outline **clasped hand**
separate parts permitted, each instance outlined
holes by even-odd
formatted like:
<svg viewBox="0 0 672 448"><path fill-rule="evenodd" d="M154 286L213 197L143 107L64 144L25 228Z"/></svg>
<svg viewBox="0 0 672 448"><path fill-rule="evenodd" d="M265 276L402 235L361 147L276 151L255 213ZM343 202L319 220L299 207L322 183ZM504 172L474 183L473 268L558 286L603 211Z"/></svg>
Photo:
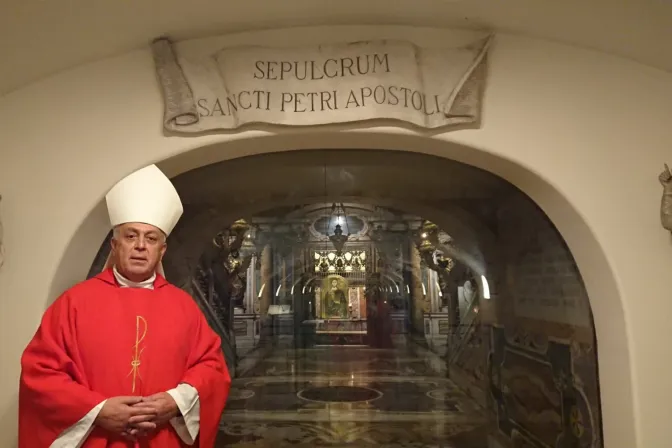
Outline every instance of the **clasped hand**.
<svg viewBox="0 0 672 448"><path fill-rule="evenodd" d="M160 427L179 414L179 410L173 398L166 392L162 392L148 397L122 396L108 399L96 419L96 424L110 431L121 435L129 440L133 440L146 435Z"/></svg>

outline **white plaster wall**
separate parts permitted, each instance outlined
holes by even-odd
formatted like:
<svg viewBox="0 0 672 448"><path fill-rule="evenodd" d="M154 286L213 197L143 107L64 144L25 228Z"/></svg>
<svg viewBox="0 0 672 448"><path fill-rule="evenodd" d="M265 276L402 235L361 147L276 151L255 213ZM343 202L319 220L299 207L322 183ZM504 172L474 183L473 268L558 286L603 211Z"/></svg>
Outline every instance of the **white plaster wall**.
<svg viewBox="0 0 672 448"><path fill-rule="evenodd" d="M171 175L209 161L278 150L323 147L385 148L438 154L488 169L517 185L541 205L564 235L582 271L594 310L598 339L605 443L608 448L667 447L669 406L672 392L668 320L672 312L667 286L672 257L670 238L657 222L661 188L655 179L668 156L672 134L672 75L626 61L587 51L519 37L499 35L493 48L483 127L426 138L392 127L336 133L300 131L274 136L263 131L194 138L163 137L161 130L162 104L149 51L142 50L77 68L14 92L0 99L0 187L6 244L6 262L0 273L0 446L14 447L16 436L16 408L20 353L37 327L42 312L60 291L83 278L108 228L101 200L113 182L143 165L178 156L162 165ZM324 29L297 29L239 36L230 41L299 43L378 36L412 39L437 43L452 37L450 32L393 28Z"/></svg>

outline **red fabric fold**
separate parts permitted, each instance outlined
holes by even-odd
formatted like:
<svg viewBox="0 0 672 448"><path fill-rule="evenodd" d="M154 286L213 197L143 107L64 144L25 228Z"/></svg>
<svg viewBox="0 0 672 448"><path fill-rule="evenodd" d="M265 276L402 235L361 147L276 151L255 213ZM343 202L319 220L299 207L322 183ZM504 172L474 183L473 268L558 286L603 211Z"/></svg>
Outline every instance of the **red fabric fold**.
<svg viewBox="0 0 672 448"><path fill-rule="evenodd" d="M220 338L210 328L205 318L201 314L197 328L198 335L194 338L195 344L190 353L187 371L184 376L182 382L189 384L198 390L200 405L200 428L197 445L201 448L210 448L214 445L218 430L220 420L230 388L231 382L230 376L223 357Z"/></svg>
<svg viewBox="0 0 672 448"><path fill-rule="evenodd" d="M75 323L72 315L71 298L67 293L57 299L44 315L40 327L24 352L21 361L22 369L19 392L19 448L48 447L62 432L85 416L90 410L105 399L103 395L92 390L81 368L81 357L74 336Z"/></svg>

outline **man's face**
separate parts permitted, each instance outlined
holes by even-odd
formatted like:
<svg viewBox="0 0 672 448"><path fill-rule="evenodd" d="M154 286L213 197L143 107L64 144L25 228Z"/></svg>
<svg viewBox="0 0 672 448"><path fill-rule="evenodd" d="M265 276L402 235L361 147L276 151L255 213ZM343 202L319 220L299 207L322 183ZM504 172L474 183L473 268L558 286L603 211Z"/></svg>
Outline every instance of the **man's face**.
<svg viewBox="0 0 672 448"><path fill-rule="evenodd" d="M143 281L151 277L162 258L166 248L165 235L157 228L151 225L140 223L127 223L119 226L111 242L112 248L112 256L119 273L129 280L136 282Z"/></svg>

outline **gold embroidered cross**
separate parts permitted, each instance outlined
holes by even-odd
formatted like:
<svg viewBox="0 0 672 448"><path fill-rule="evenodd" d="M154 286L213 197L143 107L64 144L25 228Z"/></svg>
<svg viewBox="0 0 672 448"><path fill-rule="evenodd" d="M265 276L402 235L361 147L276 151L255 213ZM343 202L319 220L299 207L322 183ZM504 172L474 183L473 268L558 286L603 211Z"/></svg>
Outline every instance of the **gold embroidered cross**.
<svg viewBox="0 0 672 448"><path fill-rule="evenodd" d="M147 333L147 321L141 316L136 316L136 339L133 347L134 351L134 356L131 362L131 370L128 375L133 375L132 382L132 393L135 393L136 387L136 382L137 378L141 378L139 372L139 368L141 364L140 357L145 348L140 349L140 345Z"/></svg>

